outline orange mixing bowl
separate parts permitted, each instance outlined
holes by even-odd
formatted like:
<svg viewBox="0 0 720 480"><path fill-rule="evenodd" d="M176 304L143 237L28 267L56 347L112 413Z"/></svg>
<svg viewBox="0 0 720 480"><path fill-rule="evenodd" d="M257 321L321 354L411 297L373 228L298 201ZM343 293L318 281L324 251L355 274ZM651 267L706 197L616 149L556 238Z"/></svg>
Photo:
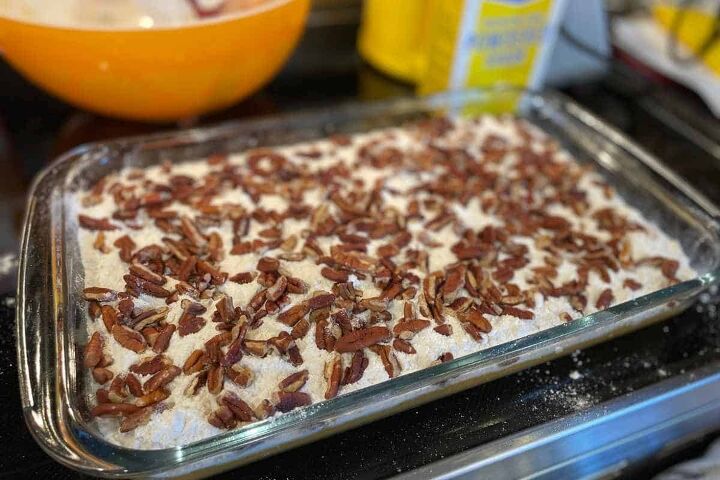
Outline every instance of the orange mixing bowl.
<svg viewBox="0 0 720 480"><path fill-rule="evenodd" d="M140 120L163 121L189 117L228 106L258 89L276 73L288 58L303 31L309 8L309 0L268 0L255 7L215 19L202 20L185 25L159 28L99 29L50 25L0 17L0 48L9 62L29 79L44 89L77 106L107 115Z"/></svg>

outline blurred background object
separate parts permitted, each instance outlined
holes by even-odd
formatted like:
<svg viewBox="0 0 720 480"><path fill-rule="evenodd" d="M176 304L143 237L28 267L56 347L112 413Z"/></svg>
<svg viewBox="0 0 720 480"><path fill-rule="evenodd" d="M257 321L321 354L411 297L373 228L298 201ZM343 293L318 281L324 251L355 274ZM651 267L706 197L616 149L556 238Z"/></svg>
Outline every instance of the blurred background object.
<svg viewBox="0 0 720 480"><path fill-rule="evenodd" d="M633 4L633 9L613 21L613 37L615 46L645 68L681 84L699 94L716 116L720 116L720 5L717 0L653 0Z"/></svg>
<svg viewBox="0 0 720 480"><path fill-rule="evenodd" d="M127 0L1 0L0 5L0 47L7 61L29 79L49 92L81 108L116 117L157 121L182 119L226 107L254 92L278 72L289 56L301 35L309 8L309 0L232 0L209 2L205 0L163 0L163 2Z"/></svg>

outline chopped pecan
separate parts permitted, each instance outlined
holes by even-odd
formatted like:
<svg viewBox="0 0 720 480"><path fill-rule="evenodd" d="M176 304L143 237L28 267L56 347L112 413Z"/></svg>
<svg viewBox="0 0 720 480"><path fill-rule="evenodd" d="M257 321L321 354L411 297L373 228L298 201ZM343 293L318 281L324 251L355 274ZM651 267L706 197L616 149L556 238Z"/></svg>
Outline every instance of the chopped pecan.
<svg viewBox="0 0 720 480"><path fill-rule="evenodd" d="M135 243L128 235L123 235L114 241L113 245L119 249L119 255L122 260L127 263L131 262L133 254L133 250L137 247Z"/></svg>
<svg viewBox="0 0 720 480"><path fill-rule="evenodd" d="M271 416L275 414L275 407L273 403L267 399L263 399L253 410L257 419L262 420Z"/></svg>
<svg viewBox="0 0 720 480"><path fill-rule="evenodd" d="M396 357L390 346L386 345L369 345L370 350L379 356L387 373L390 378L393 378L400 373L401 369Z"/></svg>
<svg viewBox="0 0 720 480"><path fill-rule="evenodd" d="M256 267L258 271L263 272L274 272L278 271L280 264L279 260L271 257L262 257L258 262Z"/></svg>
<svg viewBox="0 0 720 480"><path fill-rule="evenodd" d="M160 332L156 338L152 346L153 351L157 353L161 353L166 351L169 345L172 336L176 329L176 326L173 324L167 324Z"/></svg>
<svg viewBox="0 0 720 480"><path fill-rule="evenodd" d="M370 310L374 312L381 312L387 310L387 301L381 298L377 297L371 298L364 298L359 301L358 304L360 308L366 309Z"/></svg>
<svg viewBox="0 0 720 480"><path fill-rule="evenodd" d="M130 371L139 375L153 375L172 365L172 361L164 355L159 354L144 360L139 363L133 364L129 367Z"/></svg>
<svg viewBox="0 0 720 480"><path fill-rule="evenodd" d="M327 385L324 397L330 399L337 396L343 377L342 360L342 356L337 354L325 364L324 370L324 374Z"/></svg>
<svg viewBox="0 0 720 480"><path fill-rule="evenodd" d="M303 392L278 392L274 394L275 400L275 406L278 411L285 413L297 408L311 404L312 402L310 395Z"/></svg>
<svg viewBox="0 0 720 480"><path fill-rule="evenodd" d="M140 408L133 404L129 403L102 403L97 405L90 410L90 415L94 417L111 416L126 416L137 412Z"/></svg>
<svg viewBox="0 0 720 480"><path fill-rule="evenodd" d="M136 353L142 353L146 348L146 341L142 334L123 325L115 324L112 328L111 332L116 341L125 348L133 351Z"/></svg>
<svg viewBox="0 0 720 480"><path fill-rule="evenodd" d="M309 310L313 311L331 306L335 300L335 295L330 293L321 292L315 295L308 300L308 304Z"/></svg>
<svg viewBox="0 0 720 480"><path fill-rule="evenodd" d="M149 393L168 384L178 376L182 371L178 366L170 365L156 373L144 383L143 388L146 393Z"/></svg>
<svg viewBox="0 0 720 480"><path fill-rule="evenodd" d="M357 382L362 376L369 363L362 350L357 350L353 355L350 366L346 368L342 383L345 384L351 384Z"/></svg>
<svg viewBox="0 0 720 480"><path fill-rule="evenodd" d="M293 327L291 331L291 335L295 340L300 339L305 337L308 332L310 327L310 323L307 319L303 318L297 323Z"/></svg>
<svg viewBox="0 0 720 480"><path fill-rule="evenodd" d="M481 332L485 333L489 333L492 329L492 325L490 323L483 315L476 305L474 305L464 312L458 313L458 319L463 322L467 322L471 324ZM511 306L506 308L512 308Z"/></svg>
<svg viewBox="0 0 720 480"><path fill-rule="evenodd" d="M135 404L139 407L146 407L163 401L167 399L170 395L169 391L161 387L159 387L139 397L135 400Z"/></svg>
<svg viewBox="0 0 720 480"><path fill-rule="evenodd" d="M327 267L323 267L321 270L321 275L326 278L332 281L337 282L347 282L349 277L348 271L337 270Z"/></svg>
<svg viewBox="0 0 720 480"><path fill-rule="evenodd" d="M234 365L225 369L225 374L228 379L237 385L242 387L246 387L251 384L254 378L254 374L248 367L239 365Z"/></svg>
<svg viewBox="0 0 720 480"><path fill-rule="evenodd" d="M449 324L443 324L437 326L433 328L434 331L442 335L447 336L451 336L453 332L452 326Z"/></svg>
<svg viewBox="0 0 720 480"><path fill-rule="evenodd" d="M144 393L141 382L139 380L133 373L128 373L125 377L125 382L127 386L129 391L133 396L137 397L141 397Z"/></svg>
<svg viewBox="0 0 720 480"><path fill-rule="evenodd" d="M199 247L203 247L207 245L207 241L200 231L195 223L187 216L180 216L180 226L181 230L184 235L194 246Z"/></svg>
<svg viewBox="0 0 720 480"><path fill-rule="evenodd" d="M130 265L129 270L132 274L142 279L147 281L158 285L162 285L166 283L166 279L161 275L158 274L151 270L146 266L142 264L138 263L134 263Z"/></svg>
<svg viewBox="0 0 720 480"><path fill-rule="evenodd" d="M186 386L183 392L185 396L191 397L197 395L200 391L207 383L208 371L206 370L202 370L195 375Z"/></svg>
<svg viewBox="0 0 720 480"><path fill-rule="evenodd" d="M274 283L274 284L269 287L266 292L266 298L269 300L274 302L280 298L286 290L288 283L287 279L284 275L280 275Z"/></svg>
<svg viewBox="0 0 720 480"><path fill-rule="evenodd" d="M378 343L389 339L391 335L390 331L387 327L374 326L356 330L340 337L335 344L335 350L341 353L348 352L352 352Z"/></svg>
<svg viewBox="0 0 720 480"><path fill-rule="evenodd" d="M130 323L132 324L132 328L137 331L140 331L144 328L165 319L169 311L169 307L163 306L143 312L134 317Z"/></svg>
<svg viewBox="0 0 720 480"><path fill-rule="evenodd" d="M430 321L421 319L412 319L398 322L393 328L394 335L403 340L409 340L418 332L430 326Z"/></svg>
<svg viewBox="0 0 720 480"><path fill-rule="evenodd" d="M108 396L109 400L115 403L121 403L128 395L126 389L126 380L124 376L118 375L113 378L111 383L108 389Z"/></svg>
<svg viewBox="0 0 720 480"><path fill-rule="evenodd" d="M224 382L224 370L220 365L215 365L210 367L208 374L207 384L209 392L213 394L218 394L222 391Z"/></svg>
<svg viewBox="0 0 720 480"><path fill-rule="evenodd" d="M87 344L84 350L83 362L84 368L91 368L97 366L101 360L103 355L103 338L99 332L94 332Z"/></svg>
<svg viewBox="0 0 720 480"><path fill-rule="evenodd" d="M607 308L613 303L614 297L611 289L605 289L599 295L595 305L598 310L602 310Z"/></svg>
<svg viewBox="0 0 720 480"><path fill-rule="evenodd" d="M309 374L308 370L301 370L290 375L279 382L278 387L281 391L286 392L294 392L300 390L304 386L307 381Z"/></svg>
<svg viewBox="0 0 720 480"><path fill-rule="evenodd" d="M233 411L227 406L223 405L211 413L208 418L208 423L220 429L233 429L237 424Z"/></svg>
<svg viewBox="0 0 720 480"><path fill-rule="evenodd" d="M83 295L85 300L90 301L95 301L101 303L114 301L117 297L117 292L108 288L98 287L88 287L83 290Z"/></svg>
<svg viewBox="0 0 720 480"><path fill-rule="evenodd" d="M80 214L78 217L79 225L83 228L90 230L109 231L116 230L118 227L112 224L108 218L94 218L86 215Z"/></svg>
<svg viewBox="0 0 720 480"><path fill-rule="evenodd" d="M204 318L195 316L186 311L181 317L178 323L178 327L179 335L182 337L195 333L199 331L205 326L206 322Z"/></svg>
<svg viewBox="0 0 720 480"><path fill-rule="evenodd" d="M197 349L192 352L185 361L182 368L184 373L187 375L198 372L204 369L208 359L206 354L203 350Z"/></svg>
<svg viewBox="0 0 720 480"><path fill-rule="evenodd" d="M220 403L230 409L237 420L244 422L251 422L255 417L255 413L247 403L241 399L235 394L231 392L226 392L220 399Z"/></svg>
<svg viewBox="0 0 720 480"><path fill-rule="evenodd" d="M268 352L268 345L266 341L258 340L251 340L245 339L243 342L243 347L246 352L254 356L261 357L265 357Z"/></svg>
<svg viewBox="0 0 720 480"><path fill-rule="evenodd" d="M638 290L642 288L642 284L630 278L628 278L624 280L623 285L624 287L634 291Z"/></svg>
<svg viewBox="0 0 720 480"><path fill-rule="evenodd" d="M147 424L150 420L152 413L152 408L143 408L139 410L126 416L120 423L119 430L121 433L125 433L131 431L140 426Z"/></svg>
<svg viewBox="0 0 720 480"><path fill-rule="evenodd" d="M413 354L417 353L414 347L407 341L400 338L395 338L393 341L393 347L395 350L403 352L409 354Z"/></svg>
<svg viewBox="0 0 720 480"><path fill-rule="evenodd" d="M282 323L289 326L293 326L302 318L309 312L310 308L307 302L302 302L282 312L277 316L277 320Z"/></svg>
<svg viewBox="0 0 720 480"><path fill-rule="evenodd" d="M93 378L97 383L102 385L106 383L112 379L114 375L113 372L106 368L96 367L91 370Z"/></svg>
<svg viewBox="0 0 720 480"><path fill-rule="evenodd" d="M532 311L520 309L509 305L504 305L502 308L502 315L510 315L522 319L526 320L530 320L534 318L534 314Z"/></svg>
<svg viewBox="0 0 720 480"><path fill-rule="evenodd" d="M256 278L256 274L252 272L241 272L228 278L230 281L241 284L247 284L252 282Z"/></svg>

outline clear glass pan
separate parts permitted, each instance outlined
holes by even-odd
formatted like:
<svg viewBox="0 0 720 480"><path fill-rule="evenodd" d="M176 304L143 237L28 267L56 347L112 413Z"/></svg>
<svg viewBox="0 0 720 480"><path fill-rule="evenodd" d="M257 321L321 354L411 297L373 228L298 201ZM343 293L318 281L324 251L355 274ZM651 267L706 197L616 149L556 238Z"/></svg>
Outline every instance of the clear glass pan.
<svg viewBox="0 0 720 480"><path fill-rule="evenodd" d="M716 207L655 159L585 110L556 93L474 90L417 99L400 99L381 103L341 105L336 108L219 126L87 145L65 154L36 178L28 203L23 238L18 291L17 336L21 392L26 423L40 445L57 461L85 473L107 477L206 476L439 398L641 327L683 310L711 283L720 278L720 213ZM91 184L104 174L130 165L140 167L170 159L174 162L190 161L217 151L236 152L252 146L270 146L320 138L334 132L361 132L435 114L472 115L517 103L518 114L552 135L582 162L593 163L613 186L668 234L680 241L699 277L557 327L327 401L183 447L145 451L120 448L103 440L90 420L81 367L75 361L85 337L81 268L73 230L75 218L66 212L64 197Z"/></svg>

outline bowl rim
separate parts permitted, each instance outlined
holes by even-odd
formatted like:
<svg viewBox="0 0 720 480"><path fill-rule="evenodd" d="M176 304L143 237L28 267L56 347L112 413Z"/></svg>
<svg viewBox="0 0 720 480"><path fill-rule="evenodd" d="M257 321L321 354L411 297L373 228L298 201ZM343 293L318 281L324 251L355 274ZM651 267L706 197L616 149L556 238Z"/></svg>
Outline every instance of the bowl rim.
<svg viewBox="0 0 720 480"><path fill-rule="evenodd" d="M182 30L205 27L211 25L223 23L257 15L276 9L293 2L307 2L310 0L266 0L258 5L237 11L212 17L198 19L185 23L156 26L148 28L137 26L104 27L100 25L71 25L63 23L52 23L41 21L32 21L27 18L13 15L0 11L0 20L4 20L34 27L39 27L58 30L93 32L131 33Z"/></svg>

